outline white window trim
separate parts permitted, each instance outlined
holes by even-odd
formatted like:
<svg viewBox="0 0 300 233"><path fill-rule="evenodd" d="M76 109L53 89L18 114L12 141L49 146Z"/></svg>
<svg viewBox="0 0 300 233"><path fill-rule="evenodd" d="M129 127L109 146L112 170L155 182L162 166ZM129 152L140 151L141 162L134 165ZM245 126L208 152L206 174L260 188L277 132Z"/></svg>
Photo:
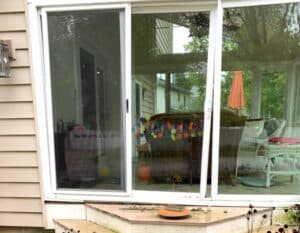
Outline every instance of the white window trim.
<svg viewBox="0 0 300 233"><path fill-rule="evenodd" d="M133 10L134 13L173 12L182 12L188 9L198 11L211 10L210 33L210 44L208 58L208 71L207 78L214 76L214 82L207 80L207 90L213 88L209 85L213 85L214 91L213 98L206 92L205 113L205 119L211 116L212 101L214 104L213 137L212 178L211 197L205 199L206 182L200 184L200 193L160 192L153 192L132 190L132 176L131 171L132 165L131 156L126 156L126 183L127 190L123 192L112 192L68 190L61 189L54 192L53 188L50 184L50 175L57 180L50 171L52 167L47 159L49 152L49 144L47 124L48 120L45 98L45 91L46 87L43 80L45 71L44 66L43 45L41 44L42 36L40 30L40 26L39 9L47 6L49 10L70 10L70 5L75 10L92 9L121 8L125 8L127 22L130 22L131 16L131 7L130 3L115 4L121 1L111 0L107 0L105 4L102 0L88 0L82 3L82 0L55 0L51 1L39 0L28 0L29 24L29 29L31 36L31 60L34 65L32 68L33 74L33 84L35 95L35 104L38 129L37 133L38 137L40 158L41 168L41 183L43 183L43 199L51 201L82 201L87 200L100 201L137 202L181 204L219 205L230 206L235 205L244 206L251 202L258 206L283 206L294 203L299 202L300 198L299 195L223 195L218 193L219 140L220 120L220 81L215 77L220 77L221 72L222 38L222 16L224 8L299 2L299 0L243 0L245 1L236 0L224 1L218 0L218 8L213 4L204 5L193 8L189 6L186 8L180 5L180 9L175 7L174 11L169 6L157 7L149 6L146 10L142 10L137 5ZM208 155L208 146L210 131L205 129L207 139L203 139L202 170L201 180L208 175L203 171L206 170L209 163L203 157ZM131 82L127 81L126 86L127 91L126 97L129 101L129 114L126 114L126 123L127 127L131 125L131 90ZM126 52L125 66L126 80L131 80L131 51ZM125 24L125 31L130 33L125 33L126 41L126 47L131 49L131 23ZM126 130L126 144L131 145L131 131ZM210 118L203 127L206 129L210 129ZM127 153L131 155L131 146L127 148Z"/></svg>

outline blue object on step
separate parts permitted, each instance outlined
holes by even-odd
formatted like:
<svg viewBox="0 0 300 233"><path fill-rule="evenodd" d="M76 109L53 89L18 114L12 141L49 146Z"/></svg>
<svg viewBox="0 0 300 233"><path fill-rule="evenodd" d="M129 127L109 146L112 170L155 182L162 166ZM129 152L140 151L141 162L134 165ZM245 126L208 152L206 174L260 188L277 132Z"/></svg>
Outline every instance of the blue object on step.
<svg viewBox="0 0 300 233"><path fill-rule="evenodd" d="M247 186L256 187L266 187L266 178L252 177L241 177L237 178L239 179L241 183Z"/></svg>

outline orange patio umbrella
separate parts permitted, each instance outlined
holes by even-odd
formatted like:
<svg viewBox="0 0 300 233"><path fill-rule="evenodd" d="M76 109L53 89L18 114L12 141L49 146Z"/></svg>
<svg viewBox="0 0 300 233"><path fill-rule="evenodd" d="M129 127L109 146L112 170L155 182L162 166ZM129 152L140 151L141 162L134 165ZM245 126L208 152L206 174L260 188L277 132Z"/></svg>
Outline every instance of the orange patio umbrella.
<svg viewBox="0 0 300 233"><path fill-rule="evenodd" d="M245 107L244 93L243 86L243 82L242 71L234 71L233 74L233 78L230 93L228 100L228 107L239 110L240 109L244 107Z"/></svg>

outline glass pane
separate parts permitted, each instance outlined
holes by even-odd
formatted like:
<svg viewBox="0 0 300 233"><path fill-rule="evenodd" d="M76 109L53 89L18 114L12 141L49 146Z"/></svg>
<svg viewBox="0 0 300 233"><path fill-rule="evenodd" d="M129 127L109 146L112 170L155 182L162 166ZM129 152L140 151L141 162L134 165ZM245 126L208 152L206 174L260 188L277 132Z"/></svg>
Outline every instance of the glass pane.
<svg viewBox="0 0 300 233"><path fill-rule="evenodd" d="M133 86L136 80L141 84L141 97L133 96L133 111L139 111L139 113L132 112L133 132L133 188L140 190L171 191L184 192L199 192L203 128L203 110L205 97L209 17L209 12L198 12L196 13L179 13L145 14L133 15L132 22L133 29L132 33L133 59ZM136 90L135 95L139 94Z"/></svg>
<svg viewBox="0 0 300 233"><path fill-rule="evenodd" d="M115 190L124 189L124 144L122 98L122 87L120 35L120 11L114 11L79 11L73 12L50 13L48 16L52 95L56 169L58 188L77 188Z"/></svg>
<svg viewBox="0 0 300 233"><path fill-rule="evenodd" d="M223 34L222 71L221 83L222 87L221 96L221 120L220 141L219 192L225 194L298 194L300 189L298 180L300 172L300 114L299 109L300 94L300 3L260 6L225 9L224 14Z"/></svg>

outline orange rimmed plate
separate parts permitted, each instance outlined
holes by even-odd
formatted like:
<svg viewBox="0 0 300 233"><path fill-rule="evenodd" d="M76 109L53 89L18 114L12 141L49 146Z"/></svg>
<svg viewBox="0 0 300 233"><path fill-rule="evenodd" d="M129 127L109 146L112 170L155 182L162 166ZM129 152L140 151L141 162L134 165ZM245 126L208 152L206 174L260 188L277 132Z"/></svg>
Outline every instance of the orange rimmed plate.
<svg viewBox="0 0 300 233"><path fill-rule="evenodd" d="M165 207L161 207L159 210L158 214L160 217L167 218L185 218L189 216L190 216L190 210L184 207L176 206L167 206Z"/></svg>

